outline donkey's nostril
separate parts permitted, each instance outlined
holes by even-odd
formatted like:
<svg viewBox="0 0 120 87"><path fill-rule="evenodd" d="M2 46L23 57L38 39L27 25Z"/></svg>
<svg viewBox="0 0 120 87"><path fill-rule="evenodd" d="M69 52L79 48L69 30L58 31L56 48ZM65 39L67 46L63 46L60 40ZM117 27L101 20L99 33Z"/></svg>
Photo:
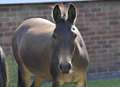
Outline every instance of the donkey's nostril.
<svg viewBox="0 0 120 87"><path fill-rule="evenodd" d="M60 67L60 70L62 70L63 65L61 63L59 67Z"/></svg>
<svg viewBox="0 0 120 87"><path fill-rule="evenodd" d="M71 68L71 64L70 63L66 63L64 64L60 64L60 66L59 66L61 71L64 73L69 73L69 71Z"/></svg>
<svg viewBox="0 0 120 87"><path fill-rule="evenodd" d="M69 64L66 64L66 67L69 71L71 68L71 64L67 63Z"/></svg>

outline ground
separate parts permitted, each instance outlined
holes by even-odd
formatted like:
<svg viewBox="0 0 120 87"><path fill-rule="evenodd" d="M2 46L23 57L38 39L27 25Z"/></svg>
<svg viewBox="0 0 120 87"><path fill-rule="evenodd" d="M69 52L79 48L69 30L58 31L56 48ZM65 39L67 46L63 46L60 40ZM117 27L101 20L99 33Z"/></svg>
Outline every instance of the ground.
<svg viewBox="0 0 120 87"><path fill-rule="evenodd" d="M9 81L8 84L9 82L8 87L17 87L17 83L16 85L17 81L17 64L16 64L14 59L10 56L9 55L6 59L7 71L7 73L9 77L8 76ZM87 87L120 87L120 79L119 79L115 78L117 79L103 80L92 80L91 82L91 80L87 82ZM45 83L47 84L43 84L42 87L51 87L51 84L49 83ZM74 87L74 84L67 84L62 87Z"/></svg>

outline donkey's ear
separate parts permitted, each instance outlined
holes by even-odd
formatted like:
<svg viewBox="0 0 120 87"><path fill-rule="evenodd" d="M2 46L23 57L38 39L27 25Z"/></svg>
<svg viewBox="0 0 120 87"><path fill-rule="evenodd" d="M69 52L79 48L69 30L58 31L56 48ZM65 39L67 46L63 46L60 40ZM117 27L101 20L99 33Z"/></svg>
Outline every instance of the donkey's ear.
<svg viewBox="0 0 120 87"><path fill-rule="evenodd" d="M70 4L68 11L68 19L67 20L71 23L73 24L75 22L76 16L76 9L73 4Z"/></svg>
<svg viewBox="0 0 120 87"><path fill-rule="evenodd" d="M56 5L53 10L53 18L55 22L58 22L61 17L61 12L59 6L60 5Z"/></svg>

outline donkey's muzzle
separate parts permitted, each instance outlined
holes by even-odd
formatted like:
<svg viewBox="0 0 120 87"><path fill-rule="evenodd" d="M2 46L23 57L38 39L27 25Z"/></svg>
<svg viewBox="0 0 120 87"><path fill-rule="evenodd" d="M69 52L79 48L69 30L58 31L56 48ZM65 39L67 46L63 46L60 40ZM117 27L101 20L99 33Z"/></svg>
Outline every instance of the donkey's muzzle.
<svg viewBox="0 0 120 87"><path fill-rule="evenodd" d="M69 73L69 72L71 68L72 67L70 63L66 63L64 64L60 64L59 67L62 73Z"/></svg>

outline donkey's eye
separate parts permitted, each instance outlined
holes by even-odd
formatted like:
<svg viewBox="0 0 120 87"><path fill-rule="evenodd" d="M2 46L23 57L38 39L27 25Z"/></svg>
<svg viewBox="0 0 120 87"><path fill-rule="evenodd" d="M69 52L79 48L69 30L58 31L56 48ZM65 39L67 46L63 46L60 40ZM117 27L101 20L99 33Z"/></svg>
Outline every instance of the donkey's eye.
<svg viewBox="0 0 120 87"><path fill-rule="evenodd" d="M75 28L71 28L71 31L75 34L76 33L76 29Z"/></svg>
<svg viewBox="0 0 120 87"><path fill-rule="evenodd" d="M54 34L53 33L53 38L56 39L56 35Z"/></svg>
<svg viewBox="0 0 120 87"><path fill-rule="evenodd" d="M74 32L77 30L75 28L71 28L71 31Z"/></svg>

